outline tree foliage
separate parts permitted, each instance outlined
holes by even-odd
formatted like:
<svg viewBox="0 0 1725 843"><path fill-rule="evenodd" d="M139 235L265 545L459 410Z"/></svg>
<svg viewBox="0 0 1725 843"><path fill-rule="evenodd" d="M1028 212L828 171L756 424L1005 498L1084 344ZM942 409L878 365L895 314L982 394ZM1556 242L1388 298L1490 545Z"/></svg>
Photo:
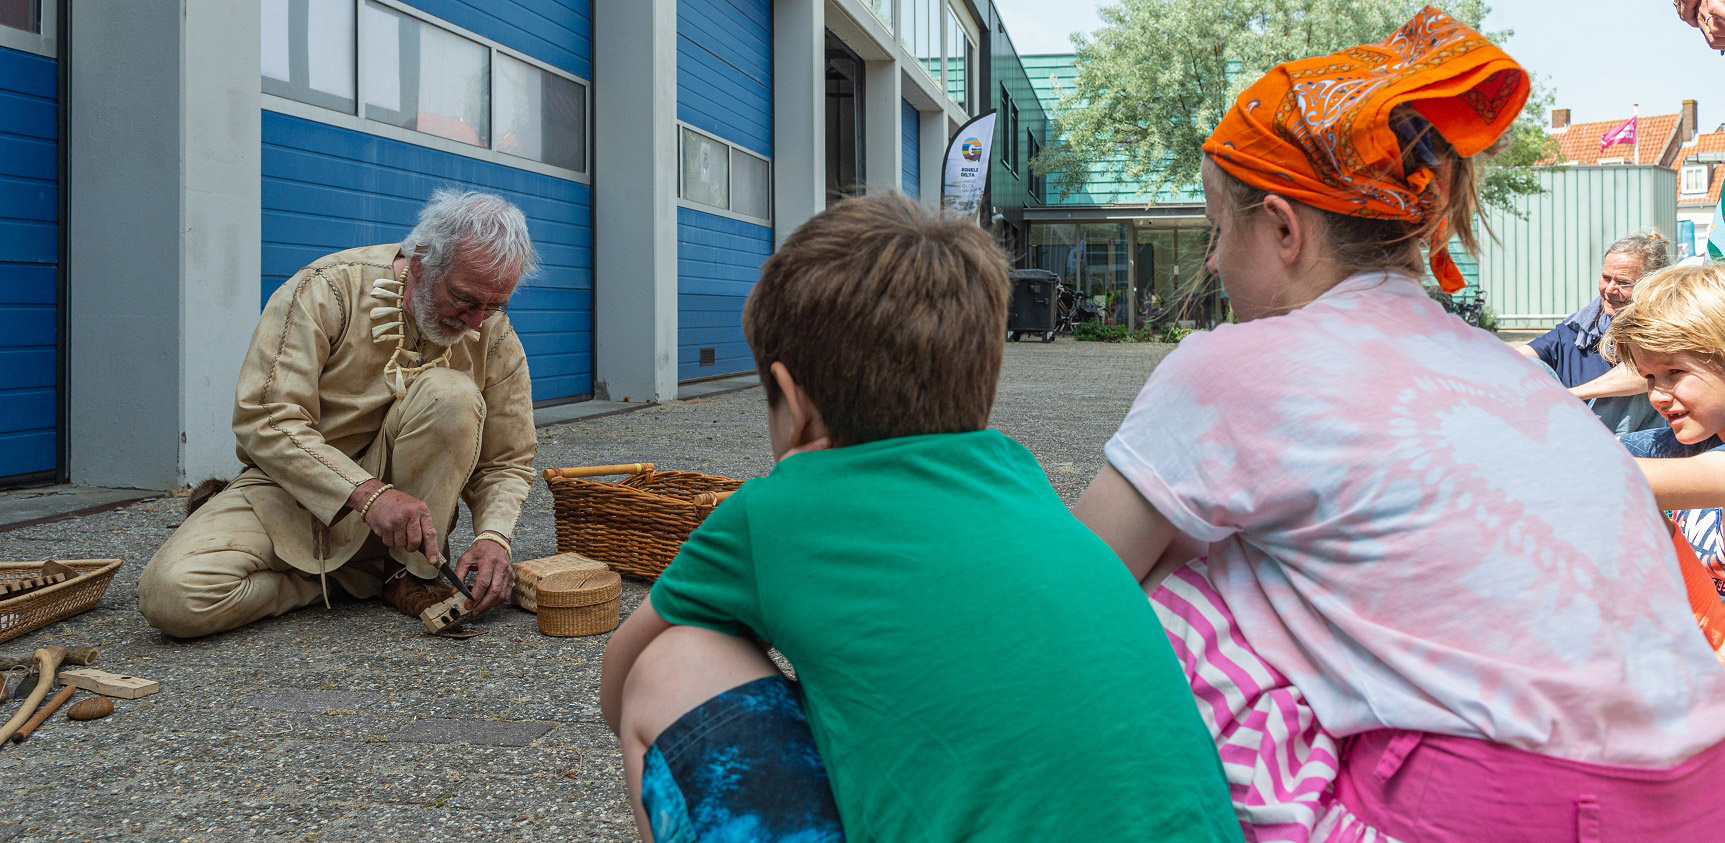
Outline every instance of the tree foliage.
<svg viewBox="0 0 1725 843"><path fill-rule="evenodd" d="M1105 25L1090 38L1075 34L1077 75L1072 89L1063 92L1054 117L1058 140L1031 164L1039 174L1050 174L1063 196L1084 188L1096 161L1149 193L1198 185L1202 143L1239 93L1277 64L1384 39L1422 7L1427 0L1123 0L1099 11ZM1531 166L1556 156L1556 147L1539 123L1550 96L1537 95L1509 133L1505 149L1484 169L1481 192L1487 203L1505 207L1514 196L1539 191ZM1444 7L1447 13L1477 28L1488 7L1479 0L1459 0ZM1500 44L1510 33L1486 33Z"/></svg>

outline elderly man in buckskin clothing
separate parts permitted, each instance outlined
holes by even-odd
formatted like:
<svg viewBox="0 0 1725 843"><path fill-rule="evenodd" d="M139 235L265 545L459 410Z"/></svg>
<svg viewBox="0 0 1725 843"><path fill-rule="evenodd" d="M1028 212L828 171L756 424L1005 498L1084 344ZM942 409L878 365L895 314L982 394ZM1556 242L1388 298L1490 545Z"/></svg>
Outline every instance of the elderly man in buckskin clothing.
<svg viewBox="0 0 1725 843"><path fill-rule="evenodd" d="M340 251L303 268L272 295L262 314L239 378L233 424L243 472L190 514L144 569L139 586L139 608L152 625L175 637L201 637L327 600L331 581L354 598L379 596L402 611L415 611L454 592L436 579L460 497L472 513L475 538L455 567L458 577L478 572L472 588L475 615L503 602L511 591L510 540L529 488L536 444L527 361L503 309L520 279L534 271L537 262L521 210L499 197L472 192L438 191L405 242Z"/></svg>

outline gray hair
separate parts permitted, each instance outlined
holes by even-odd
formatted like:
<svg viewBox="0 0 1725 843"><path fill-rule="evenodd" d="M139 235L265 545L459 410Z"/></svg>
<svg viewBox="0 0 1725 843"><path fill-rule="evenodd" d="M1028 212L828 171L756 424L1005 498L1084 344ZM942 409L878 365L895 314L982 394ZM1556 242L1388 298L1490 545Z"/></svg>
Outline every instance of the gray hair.
<svg viewBox="0 0 1725 843"><path fill-rule="evenodd" d="M1622 254L1637 258L1641 261L1641 275L1645 276L1668 266L1670 261L1667 245L1670 241L1659 233L1657 229L1650 229L1647 233L1628 235L1618 240L1607 249L1605 255Z"/></svg>
<svg viewBox="0 0 1725 843"><path fill-rule="evenodd" d="M416 225L403 242L403 253L420 257L428 278L435 282L443 277L452 264L458 249L466 244L473 247L470 257L477 259L479 267L488 272L510 267L519 267L519 279L526 279L538 271L539 261L528 234L525 215L517 206L500 196L468 190L444 188L436 191L421 212Z"/></svg>

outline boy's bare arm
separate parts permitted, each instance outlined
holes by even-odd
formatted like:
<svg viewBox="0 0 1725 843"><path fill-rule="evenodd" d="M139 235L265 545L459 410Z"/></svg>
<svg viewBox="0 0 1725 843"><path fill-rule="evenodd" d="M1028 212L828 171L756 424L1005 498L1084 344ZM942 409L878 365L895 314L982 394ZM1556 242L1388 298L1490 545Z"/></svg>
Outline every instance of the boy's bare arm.
<svg viewBox="0 0 1725 843"><path fill-rule="evenodd" d="M1123 475L1111 465L1106 464L1072 509L1073 514L1108 544L1127 566L1135 578L1149 591L1178 566L1202 553L1202 545L1179 531L1137 491Z"/></svg>
<svg viewBox="0 0 1725 843"><path fill-rule="evenodd" d="M609 727L615 734L619 730L623 689L629 673L638 657L655 638L672 626L652 607L650 594L612 635L603 652L600 697L602 716Z"/></svg>
<svg viewBox="0 0 1725 843"><path fill-rule="evenodd" d="M1605 374L1589 382L1570 388L1571 393L1583 401L1605 397L1614 397L1645 394L1648 390L1646 379L1634 370L1620 363Z"/></svg>
<svg viewBox="0 0 1725 843"><path fill-rule="evenodd" d="M1709 452L1690 457L1662 459L1637 457L1636 462L1646 477L1654 493L1658 507L1663 510L1708 508L1725 506L1725 453Z"/></svg>

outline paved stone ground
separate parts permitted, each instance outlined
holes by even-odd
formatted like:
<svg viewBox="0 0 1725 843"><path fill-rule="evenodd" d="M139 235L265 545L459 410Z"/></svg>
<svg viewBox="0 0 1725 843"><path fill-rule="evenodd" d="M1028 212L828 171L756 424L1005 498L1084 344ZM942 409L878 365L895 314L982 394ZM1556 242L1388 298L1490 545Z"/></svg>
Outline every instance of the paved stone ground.
<svg viewBox="0 0 1725 843"><path fill-rule="evenodd" d="M0 840L305 840L426 839L633 840L616 743L600 720L596 697L603 637L564 639L539 635L531 615L506 606L486 617L487 634L462 642L422 635L419 623L373 602L311 608L207 640L175 641L158 634L135 612L137 573L179 520L179 500L166 499L0 534L0 559L120 557L126 562L98 609L0 646L0 655L25 654L46 644L95 645L103 651L97 668L160 680L160 694L117 703L114 716L82 724L55 716L28 743L0 748L0 769L11 797L0 809ZM1054 344L1010 343L993 424L1032 449L1062 496L1073 501L1102 463L1101 449L1166 346L1078 344L1064 338ZM770 469L762 391L754 389L541 429L540 467L652 460L662 466L750 478ZM531 497L515 542L519 559L555 552L549 495L540 482ZM646 585L627 582L624 611L639 603Z"/></svg>

